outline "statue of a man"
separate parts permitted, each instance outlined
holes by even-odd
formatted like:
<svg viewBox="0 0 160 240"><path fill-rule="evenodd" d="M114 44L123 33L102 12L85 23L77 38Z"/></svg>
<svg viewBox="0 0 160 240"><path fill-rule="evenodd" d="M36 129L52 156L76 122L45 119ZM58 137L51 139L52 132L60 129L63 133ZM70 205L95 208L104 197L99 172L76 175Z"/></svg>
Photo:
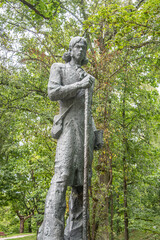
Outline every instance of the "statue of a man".
<svg viewBox="0 0 160 240"><path fill-rule="evenodd" d="M56 123L60 128L58 131L58 137L54 132L54 128L52 134L58 138L55 161L55 171L48 194L46 198L44 220L39 230L37 240L66 240L70 239L75 240L83 240L82 234L83 228L82 220L83 200L84 152L84 117L85 95L85 89L89 88L89 119L88 123L89 129L89 151L88 174L88 183L91 179L91 166L93 155L93 150L95 146L95 128L91 113L91 105L94 82L94 77L86 73L81 67L83 65L87 63L86 55L87 47L87 41L82 37L75 37L70 41L68 53L64 54L63 58L66 62L65 64L59 63L54 63L51 68L50 76L48 86L48 94L51 101L59 101L60 105L60 114L56 118ZM67 186L72 186L72 191L69 203L69 216L65 230L64 229L64 217L66 206L66 199L65 201Z"/></svg>

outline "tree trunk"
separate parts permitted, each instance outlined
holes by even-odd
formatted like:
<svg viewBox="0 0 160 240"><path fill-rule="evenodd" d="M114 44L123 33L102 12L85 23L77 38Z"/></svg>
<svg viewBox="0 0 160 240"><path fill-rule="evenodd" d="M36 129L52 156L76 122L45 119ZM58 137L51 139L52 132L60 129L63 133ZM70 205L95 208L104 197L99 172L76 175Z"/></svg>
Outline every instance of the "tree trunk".
<svg viewBox="0 0 160 240"><path fill-rule="evenodd" d="M113 217L114 213L113 208L113 194L111 189L110 201L111 215L111 224L110 222L111 230L111 240L114 240L113 227Z"/></svg>
<svg viewBox="0 0 160 240"><path fill-rule="evenodd" d="M96 214L97 202L96 200L93 204L93 213L92 220L93 218L92 227L92 240L96 240L96 235L98 227L98 222L96 220Z"/></svg>
<svg viewBox="0 0 160 240"><path fill-rule="evenodd" d="M118 193L116 198L117 200L118 212L117 210L118 217L116 223L117 227L116 225L116 231L117 237L119 235L121 231L120 226L119 222L120 224L120 219L119 221L120 217L120 213L119 210L120 206L119 201L119 197Z"/></svg>
<svg viewBox="0 0 160 240"><path fill-rule="evenodd" d="M128 224L128 219L127 204L127 187L126 174L126 170L125 168L126 164L126 160L124 155L123 160L123 173L124 171L123 178L123 183L124 199L124 219L125 231L124 235L125 239L124 237L125 240L129 240Z"/></svg>
<svg viewBox="0 0 160 240"><path fill-rule="evenodd" d="M100 182L100 186L101 184L106 186L106 191L99 190L99 194L104 196L104 202L103 209L104 209L102 213L102 218L106 227L105 228L104 232L103 230L103 235L105 239L105 240L109 240L109 228L110 226L108 216L109 218L109 209L108 205L109 205L108 193L110 185L110 175L109 168L108 159L106 159L105 152L104 155L103 153L99 159L99 164L101 172L99 178ZM105 162L105 168L103 165Z"/></svg>
<svg viewBox="0 0 160 240"><path fill-rule="evenodd" d="M123 120L123 145L124 149L123 158L123 184L124 200L124 223L125 229L124 238L125 240L129 240L128 224L128 220L127 203L127 172L126 174L127 166L126 156L127 152L127 146L126 129L126 123L125 125L126 117L126 93L126 80L125 83L124 89L123 104L123 110L122 114Z"/></svg>
<svg viewBox="0 0 160 240"><path fill-rule="evenodd" d="M29 218L28 221L28 232L31 233L32 233L32 218Z"/></svg>
<svg viewBox="0 0 160 240"><path fill-rule="evenodd" d="M23 233L24 233L24 224L27 219L32 218L30 217L34 214L32 213L29 215L25 217L26 216L20 215L19 211L16 211L18 218L19 216L20 222L20 231L18 232Z"/></svg>
<svg viewBox="0 0 160 240"><path fill-rule="evenodd" d="M20 233L24 233L24 221L25 223L24 217L20 217L20 230L19 231Z"/></svg>
<svg viewBox="0 0 160 240"><path fill-rule="evenodd" d="M108 218L109 214L109 209L108 204L109 206L109 200L107 196L106 198L105 204L106 218L106 231L105 232L106 236L106 240L109 240L109 216Z"/></svg>

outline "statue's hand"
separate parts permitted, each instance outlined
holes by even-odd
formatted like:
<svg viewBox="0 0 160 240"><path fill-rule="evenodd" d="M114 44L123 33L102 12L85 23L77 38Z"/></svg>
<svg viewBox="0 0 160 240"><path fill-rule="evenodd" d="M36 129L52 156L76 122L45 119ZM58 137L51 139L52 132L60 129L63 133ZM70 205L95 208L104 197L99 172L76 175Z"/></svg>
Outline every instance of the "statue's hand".
<svg viewBox="0 0 160 240"><path fill-rule="evenodd" d="M89 74L79 82L78 83L80 88L87 89L85 88L90 88L92 85L94 81L94 78L90 75Z"/></svg>

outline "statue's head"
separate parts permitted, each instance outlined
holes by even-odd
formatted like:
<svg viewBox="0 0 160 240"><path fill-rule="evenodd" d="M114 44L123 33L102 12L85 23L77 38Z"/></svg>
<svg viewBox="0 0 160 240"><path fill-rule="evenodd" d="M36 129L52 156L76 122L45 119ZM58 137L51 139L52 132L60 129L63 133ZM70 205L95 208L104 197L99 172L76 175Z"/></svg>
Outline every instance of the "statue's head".
<svg viewBox="0 0 160 240"><path fill-rule="evenodd" d="M64 59L66 63L71 61L72 56L72 52L73 48L77 45L79 45L83 46L84 56L84 57L81 62L81 65L84 65L88 63L88 59L86 58L87 44L86 39L82 37L77 36L77 37L72 38L69 44L69 48L68 52L64 53L63 57L63 61Z"/></svg>

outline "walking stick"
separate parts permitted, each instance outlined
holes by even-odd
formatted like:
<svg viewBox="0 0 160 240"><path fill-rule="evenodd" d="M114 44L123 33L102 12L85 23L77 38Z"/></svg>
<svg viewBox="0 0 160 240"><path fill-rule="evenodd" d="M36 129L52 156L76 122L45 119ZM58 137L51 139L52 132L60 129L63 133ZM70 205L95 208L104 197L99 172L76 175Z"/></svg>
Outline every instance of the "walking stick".
<svg viewBox="0 0 160 240"><path fill-rule="evenodd" d="M83 192L83 240L87 240L87 215L88 197L88 165L89 145L89 130L88 126L89 116L89 91L88 87L85 91L85 106L84 119L85 117L84 126L84 175Z"/></svg>

